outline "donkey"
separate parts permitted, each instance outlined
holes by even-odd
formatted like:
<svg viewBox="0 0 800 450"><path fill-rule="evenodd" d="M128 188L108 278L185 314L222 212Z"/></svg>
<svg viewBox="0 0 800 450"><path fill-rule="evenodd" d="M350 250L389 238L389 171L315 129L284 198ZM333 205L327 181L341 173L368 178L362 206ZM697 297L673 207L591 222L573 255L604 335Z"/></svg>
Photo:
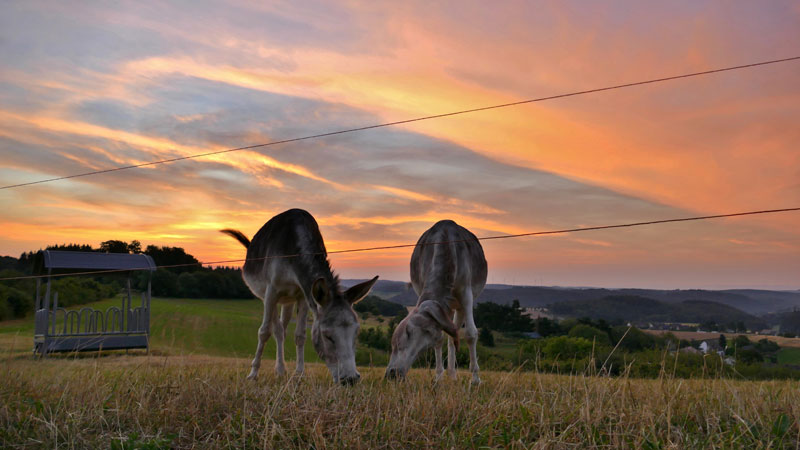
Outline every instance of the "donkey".
<svg viewBox="0 0 800 450"><path fill-rule="evenodd" d="M262 323L258 332L258 343L248 379L257 379L264 346L273 333L276 339L276 371L280 376L286 373L283 348L284 340L294 305L297 311L295 338L297 360L296 373L301 375L305 367L303 359L306 334L306 319L309 308L313 312L312 341L317 352L326 364L335 382L351 385L361 379L355 364L355 343L359 328L357 317L351 306L368 294L378 277L356 285L342 292L338 278L332 272L321 233L313 216L302 209L291 209L273 217L258 231L251 241L238 230L226 229L220 231L235 238L247 248L247 258L241 275L251 291L264 302ZM277 313L278 305L283 307L279 318Z"/></svg>
<svg viewBox="0 0 800 450"><path fill-rule="evenodd" d="M396 328L392 337L392 351L390 361L385 374L385 379L404 378L412 364L423 350L434 346L436 365L436 380L440 379L444 371L442 361L442 330L450 336L448 347L448 373L452 378L456 378L455 359L458 348L458 330L466 323L466 338L469 345L472 380L474 384L480 383L476 350L478 333L473 316L473 302L484 288L487 276L487 264L480 241L470 232L449 219L438 222L421 236L412 254L410 268L412 285L419 297L416 307ZM451 320L455 310L455 321Z"/></svg>

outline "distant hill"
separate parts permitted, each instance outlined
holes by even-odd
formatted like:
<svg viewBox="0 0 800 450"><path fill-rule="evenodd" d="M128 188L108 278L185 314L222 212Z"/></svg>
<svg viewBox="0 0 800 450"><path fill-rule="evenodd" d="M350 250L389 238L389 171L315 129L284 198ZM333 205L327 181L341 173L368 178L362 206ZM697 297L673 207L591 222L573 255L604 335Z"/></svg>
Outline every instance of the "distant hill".
<svg viewBox="0 0 800 450"><path fill-rule="evenodd" d="M707 301L721 304L736 308L750 315L758 315L791 310L796 307L800 309L800 291L736 290L723 290L719 291L703 290L610 289L596 288L575 288L528 286L518 286L489 284L476 301L480 302L490 301L501 304L509 304L517 298L523 307L540 307L562 302L595 300L610 296L637 296L668 303L681 303L687 301ZM415 305L418 297L406 282L379 280L373 290L374 295L405 305ZM364 280L343 280L342 285L349 286Z"/></svg>
<svg viewBox="0 0 800 450"><path fill-rule="evenodd" d="M390 299L409 290L413 293L413 290L407 282L388 280L383 280L379 279L373 287L370 294L375 295L384 299ZM348 288L362 282L367 281L367 279L343 279L339 281L343 288ZM401 303L394 300L397 303Z"/></svg>
<svg viewBox="0 0 800 450"><path fill-rule="evenodd" d="M614 295L592 300L581 300L556 303L550 306L550 311L558 316L573 317L590 317L596 319L603 319L610 322L619 321L640 323L647 322L701 322L711 321L724 324L742 322L750 329L762 329L766 327L766 321L731 306L707 300L690 300L670 303L639 296L627 295Z"/></svg>

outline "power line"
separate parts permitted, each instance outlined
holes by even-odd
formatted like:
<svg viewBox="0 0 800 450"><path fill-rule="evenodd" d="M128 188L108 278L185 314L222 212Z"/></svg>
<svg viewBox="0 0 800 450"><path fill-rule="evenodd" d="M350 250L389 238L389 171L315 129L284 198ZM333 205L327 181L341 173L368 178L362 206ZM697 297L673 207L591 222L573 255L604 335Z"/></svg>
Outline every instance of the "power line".
<svg viewBox="0 0 800 450"><path fill-rule="evenodd" d="M240 147L142 163L111 168L11 185L1 186L0 190L51 182L125 170L198 158L202 157L302 141L399 125L428 120L509 107L575 96L650 84L712 74L767 65L800 60L800 56L765 61L710 70L629 83L536 98L507 103L426 116L403 120L305 136Z"/></svg>
<svg viewBox="0 0 800 450"><path fill-rule="evenodd" d="M691 217L657 220L620 224L572 228L557 230L542 231L514 234L507 234L481 237L476 239L480 241L516 238L532 236L549 235L623 228L670 223L705 220L766 214L800 211L800 207L789 208L776 209ZM226 260L157 266L157 268L171 268L195 266L273 259L360 252L406 248L415 247L421 245L437 245L451 243L464 242L468 239L433 242L425 244L403 244L384 246L357 248L324 252L263 256L265 257ZM79 272L63 274L43 275L35 275L0 278L1 281L28 279L65 276L86 275L126 272L149 269L115 269L109 270Z"/></svg>

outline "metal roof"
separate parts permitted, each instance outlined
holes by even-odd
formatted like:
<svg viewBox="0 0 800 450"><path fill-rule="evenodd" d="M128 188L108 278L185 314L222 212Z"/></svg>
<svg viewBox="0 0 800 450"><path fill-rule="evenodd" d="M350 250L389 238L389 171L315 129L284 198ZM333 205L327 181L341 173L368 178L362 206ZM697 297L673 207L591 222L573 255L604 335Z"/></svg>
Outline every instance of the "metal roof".
<svg viewBox="0 0 800 450"><path fill-rule="evenodd" d="M43 265L45 269L72 269L105 270L143 270L156 271L156 265L151 257L145 254L105 253L64 251L44 250L39 252L43 258Z"/></svg>

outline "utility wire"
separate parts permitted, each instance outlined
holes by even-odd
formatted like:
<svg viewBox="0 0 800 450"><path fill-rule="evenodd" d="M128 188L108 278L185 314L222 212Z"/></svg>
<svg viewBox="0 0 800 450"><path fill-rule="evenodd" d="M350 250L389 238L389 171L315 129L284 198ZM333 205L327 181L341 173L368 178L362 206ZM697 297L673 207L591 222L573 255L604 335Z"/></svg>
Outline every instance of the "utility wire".
<svg viewBox="0 0 800 450"><path fill-rule="evenodd" d="M786 58L759 62L673 76L573 92L513 102L420 117L409 119L323 133L234 148L142 163L58 177L11 185L1 186L0 190L51 182L125 170L198 158L202 157L283 144L375 129L428 120L472 113L515 106L581 95L625 88L706 75L799 60L800 56Z"/></svg>
<svg viewBox="0 0 800 450"><path fill-rule="evenodd" d="M667 219L621 224L574 228L513 234L496 235L476 238L478 241L493 240L568 233L624 228L679 222L695 221L755 215L789 212L800 211L800 207L753 211L714 215ZM326 252L304 253L281 255L273 255L255 258L237 259L157 266L157 268L171 268L239 262L298 257L360 252L394 249L415 247L423 245L434 245L464 242L472 239L462 239L425 243L405 244L347 249ZM118 269L46 275L36 275L0 278L0 281L16 280L78 275L92 275L110 273L127 272L139 270L150 270L142 268L143 269Z"/></svg>

